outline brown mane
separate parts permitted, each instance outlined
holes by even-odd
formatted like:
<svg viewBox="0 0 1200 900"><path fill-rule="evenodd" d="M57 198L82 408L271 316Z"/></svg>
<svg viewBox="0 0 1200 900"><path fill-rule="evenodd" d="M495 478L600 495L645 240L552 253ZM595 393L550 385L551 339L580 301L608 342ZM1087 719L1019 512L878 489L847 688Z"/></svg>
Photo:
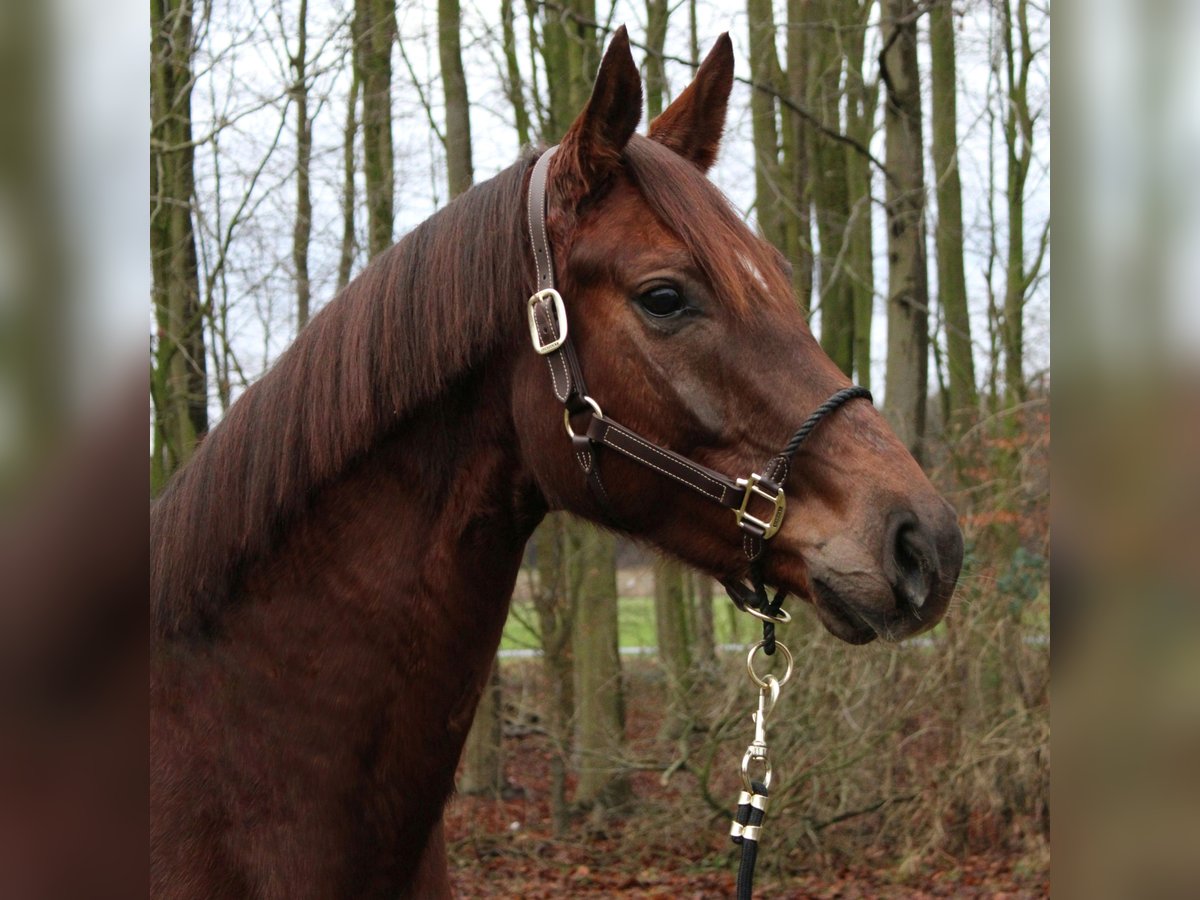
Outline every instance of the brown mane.
<svg viewBox="0 0 1200 900"><path fill-rule="evenodd" d="M276 532L306 504L315 491L494 349L522 321L522 297L530 291L532 265L523 224L523 185L533 154L526 154L516 164L459 197L374 260L335 300L317 315L265 376L247 389L151 508L151 617L160 636L205 629L235 591L243 564L265 551Z"/></svg>

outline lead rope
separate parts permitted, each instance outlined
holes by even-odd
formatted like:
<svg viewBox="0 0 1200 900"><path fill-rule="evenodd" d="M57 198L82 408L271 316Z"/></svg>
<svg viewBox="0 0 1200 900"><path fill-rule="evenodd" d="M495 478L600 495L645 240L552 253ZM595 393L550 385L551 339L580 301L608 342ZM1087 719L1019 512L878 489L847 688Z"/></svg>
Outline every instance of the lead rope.
<svg viewBox="0 0 1200 900"><path fill-rule="evenodd" d="M779 679L773 673L761 678L756 672L753 663L756 652L761 649L765 650L765 640L751 646L746 662L748 674L759 690L758 707L752 717L755 724L754 738L743 755L740 770L744 788L739 795L735 815L730 832L733 842L741 846L741 857L737 879L737 900L751 900L754 874L762 825L766 811L773 772L766 741L766 728L767 720L778 700L781 688L790 679L793 669L793 658L786 645L777 641L775 645L785 663L785 671Z"/></svg>
<svg viewBox="0 0 1200 900"><path fill-rule="evenodd" d="M740 845L741 853L736 886L736 900L752 900L753 882L761 831L768 803L772 772L766 741L766 722L778 699L781 687L790 679L793 669L793 658L787 647L776 639L776 624L789 621L790 617L781 609L788 593L779 589L769 601L765 579L765 540L749 536L744 542L745 551L750 560L749 573L750 586L732 582L724 585L734 604L762 620L763 639L751 647L747 657L747 672L759 690L758 709L753 715L755 734L742 759L741 772L744 788L739 795L730 834L734 843ZM794 456L804 442L823 419L846 402L856 398L871 399L870 391L855 385L837 392L815 410L802 424L778 455L772 459L765 471L781 489ZM755 653L761 649L765 656L772 657L778 650L785 662L785 672L780 680L772 674L760 679L753 666ZM760 766L761 772L752 772Z"/></svg>
<svg viewBox="0 0 1200 900"><path fill-rule="evenodd" d="M766 754L765 721L778 696L779 687L792 675L791 655L775 636L775 625L791 620L782 607L787 592L781 590L769 601L765 581L765 546L781 526L787 505L783 489L794 454L822 420L852 398L871 398L870 392L860 386L841 389L819 406L804 422L778 454L759 473L734 480L640 436L604 415L599 404L588 394L577 355L569 338L565 303L555 287L553 259L546 226L546 193L550 161L557 148L551 147L539 157L530 175L527 208L530 241L533 252L538 287L526 303L531 339L535 351L546 359L554 395L564 406L564 428L572 444L572 450L604 515L615 525L617 518L600 476L598 452L602 445L657 471L733 511L742 537L751 585L732 580L722 582L735 605L763 621L763 640L753 646L746 662L752 679L760 688L759 711L755 714L756 736L742 761L743 790L731 834L743 850L738 899L750 897L759 831L765 812L771 773ZM783 679L760 679L753 670L753 655L759 648L768 657L781 650L788 663ZM767 518L757 518L749 508L753 496L772 505ZM587 427L576 434L571 416L587 416ZM751 777L750 769L759 763L766 768L760 781Z"/></svg>

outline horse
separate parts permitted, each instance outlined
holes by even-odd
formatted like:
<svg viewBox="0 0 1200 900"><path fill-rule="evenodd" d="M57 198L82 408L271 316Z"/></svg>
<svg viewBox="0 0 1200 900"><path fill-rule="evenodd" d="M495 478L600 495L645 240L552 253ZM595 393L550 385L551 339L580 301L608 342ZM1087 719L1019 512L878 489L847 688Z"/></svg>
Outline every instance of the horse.
<svg viewBox="0 0 1200 900"><path fill-rule="evenodd" d="M683 93L639 135L643 89L622 28L602 58L592 95L554 152L528 148L514 165L464 193L377 258L311 321L265 376L248 388L164 490L151 512L151 888L161 897L450 897L441 817L462 748L499 642L526 541L548 510L564 510L627 534L727 582L743 580L752 566L745 549L765 533L672 473L671 458L725 483L728 473L753 473L826 396L849 388L849 380L821 350L794 299L785 259L751 231L706 175L718 152L733 75L732 43L722 36ZM946 612L963 556L956 516L870 402L857 399L828 416L797 452L789 472L744 483L750 521L776 527L760 577L811 602L825 627L844 641L897 640L931 627ZM570 374L589 378L585 401L562 410L554 344L570 329ZM595 424L616 423L662 455L639 461L590 436ZM541 161L544 221L524 202ZM538 245L557 274L556 291L530 293L546 280Z"/></svg>

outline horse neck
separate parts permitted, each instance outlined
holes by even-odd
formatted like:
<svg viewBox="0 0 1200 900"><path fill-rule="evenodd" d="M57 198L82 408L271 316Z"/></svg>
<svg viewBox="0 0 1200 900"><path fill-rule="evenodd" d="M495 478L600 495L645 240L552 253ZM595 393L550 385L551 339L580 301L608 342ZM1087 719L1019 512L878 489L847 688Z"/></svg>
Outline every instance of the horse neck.
<svg viewBox="0 0 1200 900"><path fill-rule="evenodd" d="M462 728L469 724L475 697L461 692L486 675L498 643L525 542L542 512L532 481L522 473L511 425L504 414L503 380L479 375L444 400L426 407L321 493L271 556L252 568L245 582L246 624L261 635L290 633L287 640L271 639L270 644L318 649L324 656L340 645L352 654L357 677L364 677L371 661L398 678L396 683L430 696L442 690L441 717L463 715Z"/></svg>
<svg viewBox="0 0 1200 900"><path fill-rule="evenodd" d="M342 843L349 858L369 848L422 845L452 787L454 769L497 648L525 542L545 509L519 463L503 378L482 374L454 390L454 395L419 412L316 496L307 511L281 535L274 551L248 569L238 603L224 613L212 646L192 655L177 646L159 670L158 697L185 696L176 708L188 709L189 722L212 722L235 742L212 751L245 755L241 767L304 789L256 792L256 803L276 803L283 795L289 807L275 812L288 821L315 822L310 803L325 811L355 791L362 792L363 807L324 825L335 833L311 836L316 843ZM366 871L379 864L363 860Z"/></svg>

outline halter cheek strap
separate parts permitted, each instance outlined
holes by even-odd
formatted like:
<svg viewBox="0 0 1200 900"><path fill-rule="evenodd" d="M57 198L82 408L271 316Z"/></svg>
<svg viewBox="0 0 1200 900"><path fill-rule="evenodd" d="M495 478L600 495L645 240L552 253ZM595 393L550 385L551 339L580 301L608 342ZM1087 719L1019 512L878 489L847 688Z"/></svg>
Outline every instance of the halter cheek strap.
<svg viewBox="0 0 1200 900"><path fill-rule="evenodd" d="M836 392L810 415L778 454L760 472L734 480L647 439L603 414L600 405L588 393L579 361L570 338L565 304L555 287L553 259L546 226L546 197L549 165L558 147L551 147L537 160L530 178L527 213L538 288L529 298L527 310L532 348L546 359L555 396L564 406L564 426L592 493L610 520L617 520L598 468L598 448L606 447L685 486L734 512L736 523L743 533L743 550L749 562L751 586L735 581L722 582L736 606L764 620L765 653L774 652L774 623L790 618L781 608L785 593L779 591L773 601L767 599L763 578L765 543L779 531L787 508L783 489L793 456L822 419L853 398L872 399L869 391L855 385Z"/></svg>

